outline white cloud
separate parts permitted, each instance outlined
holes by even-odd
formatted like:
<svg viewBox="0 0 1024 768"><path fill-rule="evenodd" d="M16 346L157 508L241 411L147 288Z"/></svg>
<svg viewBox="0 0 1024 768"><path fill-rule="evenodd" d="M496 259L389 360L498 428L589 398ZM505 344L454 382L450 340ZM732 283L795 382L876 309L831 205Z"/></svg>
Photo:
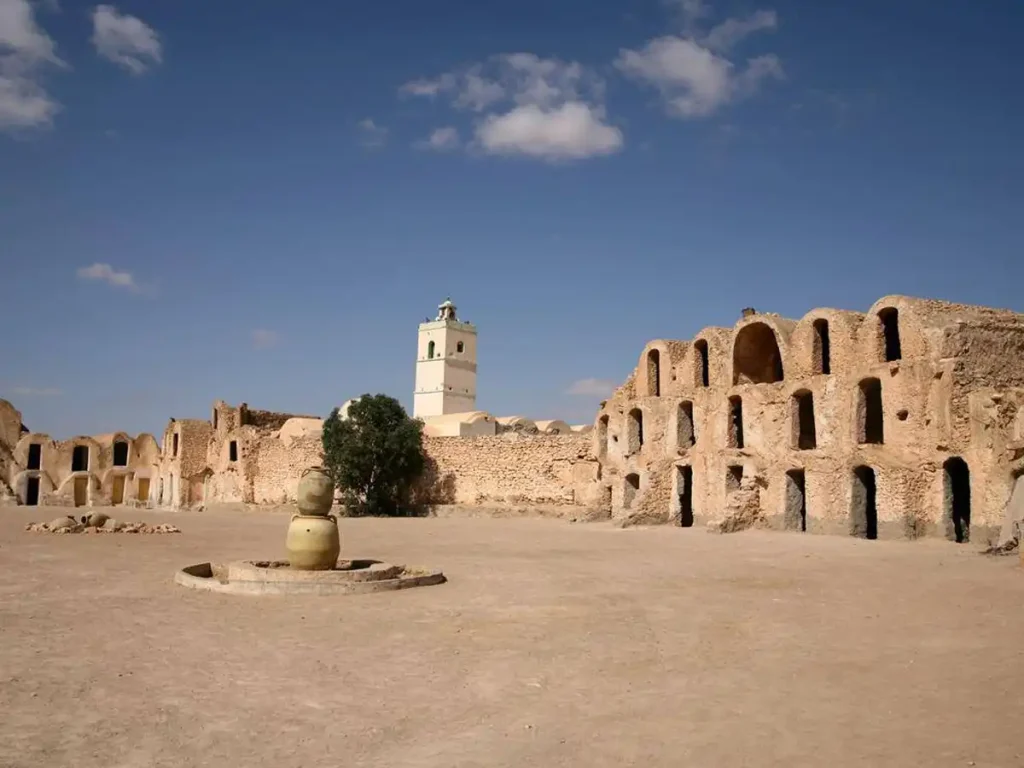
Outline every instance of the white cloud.
<svg viewBox="0 0 1024 768"><path fill-rule="evenodd" d="M162 47L157 33L139 18L126 14L119 13L115 7L108 5L97 5L93 12L93 34L91 40L100 56L120 65L133 74L143 74L151 64L159 64L162 60Z"/></svg>
<svg viewBox="0 0 1024 768"><path fill-rule="evenodd" d="M455 127L444 127L434 130L428 138L422 141L417 143L418 148L429 149L436 151L447 151L455 149L459 147L461 142L458 131Z"/></svg>
<svg viewBox="0 0 1024 768"><path fill-rule="evenodd" d="M614 391L617 386L615 382L591 378L577 380L566 390L566 394L572 395L604 398L610 396Z"/></svg>
<svg viewBox="0 0 1024 768"><path fill-rule="evenodd" d="M614 65L627 76L654 86L660 91L669 113L682 118L696 118L708 116L730 103L752 94L766 80L784 78L781 62L775 55L769 54L748 60L745 69L739 70L733 62L692 39L673 36L665 36L651 40L640 50L622 50ZM736 42L736 32L722 32L719 36L719 43Z"/></svg>
<svg viewBox="0 0 1024 768"><path fill-rule="evenodd" d="M76 273L81 280L97 280L105 282L113 287L124 288L136 293L140 288L130 273L125 271L116 271L111 265L104 263L96 263L90 266L79 268Z"/></svg>
<svg viewBox="0 0 1024 768"><path fill-rule="evenodd" d="M251 341L255 349L267 349L276 346L280 339L280 334L276 331L265 329L256 329L251 332Z"/></svg>
<svg viewBox="0 0 1024 768"><path fill-rule="evenodd" d="M701 19L711 15L711 10L704 0L664 0L668 5L677 7L682 18L684 27L689 28Z"/></svg>
<svg viewBox="0 0 1024 768"><path fill-rule="evenodd" d="M365 118L358 123L358 127L361 133L361 141L364 147L375 148L383 146L387 140L389 132L387 128L377 125L371 118Z"/></svg>
<svg viewBox="0 0 1024 768"><path fill-rule="evenodd" d="M728 19L713 28L709 32L702 40L703 45L710 49L720 51L727 51L753 33L764 30L774 30L777 26L777 16L775 12L770 10L760 10L744 19Z"/></svg>
<svg viewBox="0 0 1024 768"><path fill-rule="evenodd" d="M423 96L446 95L455 108L479 114L474 126L475 141L468 146L493 154L517 154L548 160L579 159L608 154L619 150L624 142L622 131L607 123L604 105L604 81L578 63L541 58L530 52L499 55L433 79L420 79L406 84L400 89L402 93Z"/></svg>
<svg viewBox="0 0 1024 768"><path fill-rule="evenodd" d="M24 397L51 397L60 396L63 394L62 389L50 387L43 388L20 386L11 388L12 395Z"/></svg>
<svg viewBox="0 0 1024 768"><path fill-rule="evenodd" d="M423 79L409 82L400 87L399 92L406 95L426 97L432 97L437 95L448 87L444 82L442 77L434 80Z"/></svg>
<svg viewBox="0 0 1024 768"><path fill-rule="evenodd" d="M477 138L485 151L496 154L519 154L551 160L584 158L614 153L623 146L623 135L619 129L604 123L604 110L579 102L568 102L556 108L546 109L532 104L517 107L505 114L488 116L477 128Z"/></svg>
<svg viewBox="0 0 1024 768"><path fill-rule="evenodd" d="M62 67L66 66L56 55L53 40L35 23L33 6L26 0L0 0L0 130L15 130L49 125L60 107L48 94L41 84L41 74L48 67Z"/></svg>

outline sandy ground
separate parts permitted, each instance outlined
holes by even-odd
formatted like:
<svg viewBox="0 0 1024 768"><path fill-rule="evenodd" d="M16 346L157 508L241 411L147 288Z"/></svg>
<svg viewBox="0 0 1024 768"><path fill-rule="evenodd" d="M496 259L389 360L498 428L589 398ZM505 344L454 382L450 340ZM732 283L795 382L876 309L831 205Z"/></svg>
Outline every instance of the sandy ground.
<svg viewBox="0 0 1024 768"><path fill-rule="evenodd" d="M343 521L343 554L442 568L451 580L446 585L375 595L333 598L240 597L192 592L172 584L176 568L201 561L281 556L287 516L267 512L119 513L119 518L175 523L184 533L161 536L56 536L23 532L28 520L50 520L58 510L0 510L0 765L121 768L129 766L409 766L667 766L1023 766L1024 754L1024 573L1016 558L982 558L974 549L938 541L886 542L763 532L718 536L694 529L625 530L544 520L441 519Z"/></svg>

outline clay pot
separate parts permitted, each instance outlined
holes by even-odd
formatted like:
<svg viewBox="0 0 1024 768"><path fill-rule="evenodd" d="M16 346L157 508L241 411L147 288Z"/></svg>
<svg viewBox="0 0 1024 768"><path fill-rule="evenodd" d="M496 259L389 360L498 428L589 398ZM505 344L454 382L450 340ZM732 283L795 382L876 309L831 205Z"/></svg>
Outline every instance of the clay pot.
<svg viewBox="0 0 1024 768"><path fill-rule="evenodd" d="M297 506L301 515L312 516L325 516L329 514L333 502L334 492L334 484L324 468L320 467L311 467L304 471L299 482L297 492Z"/></svg>
<svg viewBox="0 0 1024 768"><path fill-rule="evenodd" d="M286 538L286 546L290 567L299 570L328 570L335 567L340 551L340 540L337 522L335 516L305 515L294 515L291 519Z"/></svg>

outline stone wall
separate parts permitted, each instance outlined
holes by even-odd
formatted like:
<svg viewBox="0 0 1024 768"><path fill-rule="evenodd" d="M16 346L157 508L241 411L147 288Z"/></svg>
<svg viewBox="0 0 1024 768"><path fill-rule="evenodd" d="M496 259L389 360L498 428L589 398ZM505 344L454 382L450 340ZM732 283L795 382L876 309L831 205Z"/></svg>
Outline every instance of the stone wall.
<svg viewBox="0 0 1024 768"><path fill-rule="evenodd" d="M860 513L861 491L854 474L869 470L874 473L878 537L952 536L949 462L965 461L970 473L970 524L977 540L998 530L1013 480L1009 436L1024 378L1024 316L1005 311L893 296L880 299L866 314L825 309L813 310L798 321L757 313L742 317L733 328L706 328L691 341L661 340L647 344L633 373L599 412L594 433L594 451L602 458L602 480L612 494L613 515L624 524L643 522L708 523L723 530L753 524L831 533L863 532L854 519ZM869 397L863 394L873 380L879 392L881 435L868 439L864 432ZM742 440L737 440L736 414L741 413ZM802 400L808 406L803 421L799 415ZM802 443L801 422L810 427ZM802 498L803 516L793 506Z"/></svg>
<svg viewBox="0 0 1024 768"><path fill-rule="evenodd" d="M541 505L591 508L596 511L601 507L600 466L593 452L590 435L573 433L565 435L530 435L508 432L500 435L462 438L454 437L425 437L426 452L433 465L434 480L433 499L438 502L480 506L501 505Z"/></svg>

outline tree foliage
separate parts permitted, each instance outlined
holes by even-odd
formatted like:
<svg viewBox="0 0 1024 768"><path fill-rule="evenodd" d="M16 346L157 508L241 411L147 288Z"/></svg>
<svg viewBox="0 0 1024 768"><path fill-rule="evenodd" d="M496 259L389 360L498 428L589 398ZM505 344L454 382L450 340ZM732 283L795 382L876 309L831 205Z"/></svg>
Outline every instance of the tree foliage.
<svg viewBox="0 0 1024 768"><path fill-rule="evenodd" d="M336 408L324 423L322 437L325 466L340 491L349 514L398 516L412 513L410 502L417 481L423 473L425 460L422 438L422 423L409 417L397 399L382 394L372 395L366 394L350 404L346 418L341 418Z"/></svg>

